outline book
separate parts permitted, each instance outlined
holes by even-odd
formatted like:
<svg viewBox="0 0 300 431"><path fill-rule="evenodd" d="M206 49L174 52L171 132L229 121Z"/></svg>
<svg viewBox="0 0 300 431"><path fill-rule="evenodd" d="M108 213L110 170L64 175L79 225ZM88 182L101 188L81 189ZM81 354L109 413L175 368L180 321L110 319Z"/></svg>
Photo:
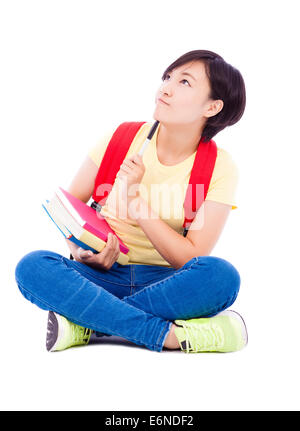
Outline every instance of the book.
<svg viewBox="0 0 300 431"><path fill-rule="evenodd" d="M48 215L63 235L66 238L70 240L84 249L93 251L93 253L98 253L98 251L92 247L86 244L79 240L72 234L70 230L67 229L65 225L61 224L63 223L58 219L56 215L55 216L52 208L48 207L52 204L49 205L49 200L46 200L46 201L42 206Z"/></svg>
<svg viewBox="0 0 300 431"><path fill-rule="evenodd" d="M102 251L106 244L109 232L113 233L117 238L119 242L120 252L117 262L123 265L127 264L129 260L128 254L129 250L119 237L115 233L101 214L89 206L60 187L55 192L54 196L50 200L46 200L42 205L47 214L64 236L66 238L86 249L91 250L95 253Z"/></svg>

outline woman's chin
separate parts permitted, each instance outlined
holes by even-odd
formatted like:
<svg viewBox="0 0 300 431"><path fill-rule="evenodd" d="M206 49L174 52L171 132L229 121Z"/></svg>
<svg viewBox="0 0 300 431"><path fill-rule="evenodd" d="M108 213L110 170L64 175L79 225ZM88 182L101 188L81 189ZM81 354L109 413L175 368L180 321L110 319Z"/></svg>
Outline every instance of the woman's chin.
<svg viewBox="0 0 300 431"><path fill-rule="evenodd" d="M155 120L160 122L164 120L165 118L166 120L166 116L161 113L159 109L156 108L158 107L156 107L153 113L153 117Z"/></svg>

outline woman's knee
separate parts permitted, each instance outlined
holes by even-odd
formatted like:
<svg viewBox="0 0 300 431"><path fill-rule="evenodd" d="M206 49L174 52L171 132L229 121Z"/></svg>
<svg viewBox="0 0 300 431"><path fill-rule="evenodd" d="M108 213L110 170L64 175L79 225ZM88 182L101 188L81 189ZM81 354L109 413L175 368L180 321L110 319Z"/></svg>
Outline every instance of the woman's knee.
<svg viewBox="0 0 300 431"><path fill-rule="evenodd" d="M26 299L45 310L49 310L49 307L43 299L43 294L41 286L45 284L43 280L43 275L47 276L50 270L49 263L49 259L53 260L53 259L57 260L60 256L59 254L45 250L37 250L28 253L22 257L16 266L15 271L15 279L19 290Z"/></svg>
<svg viewBox="0 0 300 431"><path fill-rule="evenodd" d="M24 255L17 264L15 270L15 277L17 284L25 285L30 284L36 278L37 274L47 273L49 269L49 260L56 260L62 256L57 253L46 250L35 250Z"/></svg>
<svg viewBox="0 0 300 431"><path fill-rule="evenodd" d="M204 266L206 273L206 275L210 282L211 287L216 289L221 296L230 300L230 298L235 299L239 291L241 282L240 275L236 268L228 261L222 258L213 256L200 256L197 262L200 266Z"/></svg>

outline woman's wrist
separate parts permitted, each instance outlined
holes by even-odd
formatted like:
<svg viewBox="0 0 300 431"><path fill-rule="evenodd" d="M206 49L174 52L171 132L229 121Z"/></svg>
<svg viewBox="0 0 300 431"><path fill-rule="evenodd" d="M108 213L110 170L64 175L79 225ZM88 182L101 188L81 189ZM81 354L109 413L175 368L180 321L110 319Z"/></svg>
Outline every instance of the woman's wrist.
<svg viewBox="0 0 300 431"><path fill-rule="evenodd" d="M137 220L136 219L138 215L138 212L140 204L140 196L137 196L133 197L128 197L127 204L127 208L129 217L133 220Z"/></svg>
<svg viewBox="0 0 300 431"><path fill-rule="evenodd" d="M134 198L128 206L128 212L130 217L138 222L139 220L144 219L150 219L152 214L154 217L154 214L149 206L148 202L143 198L139 195L138 197Z"/></svg>

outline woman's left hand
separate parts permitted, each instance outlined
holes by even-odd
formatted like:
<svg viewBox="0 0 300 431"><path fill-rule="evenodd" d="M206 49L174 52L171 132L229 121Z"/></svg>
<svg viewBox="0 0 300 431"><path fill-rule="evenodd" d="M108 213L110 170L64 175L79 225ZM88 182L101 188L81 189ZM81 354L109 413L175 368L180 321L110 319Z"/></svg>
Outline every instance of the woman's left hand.
<svg viewBox="0 0 300 431"><path fill-rule="evenodd" d="M133 199L139 196L139 184L140 184L145 172L145 167L143 163L142 157L138 154L134 154L124 160L120 167L120 169L116 177L123 181L127 184L127 197L128 203Z"/></svg>

